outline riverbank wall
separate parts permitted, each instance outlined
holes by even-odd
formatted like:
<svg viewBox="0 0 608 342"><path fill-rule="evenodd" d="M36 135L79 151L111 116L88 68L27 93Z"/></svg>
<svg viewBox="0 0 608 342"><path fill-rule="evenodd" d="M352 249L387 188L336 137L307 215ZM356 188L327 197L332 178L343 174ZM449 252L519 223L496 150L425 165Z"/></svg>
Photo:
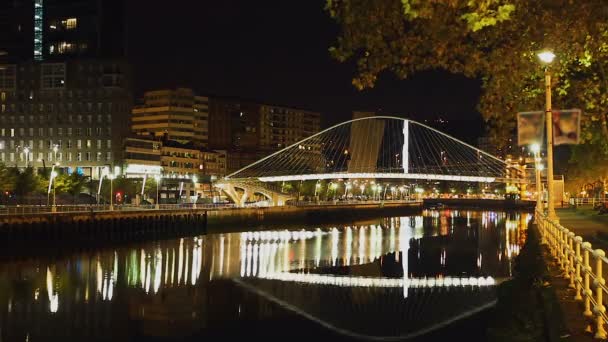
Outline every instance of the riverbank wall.
<svg viewBox="0 0 608 342"><path fill-rule="evenodd" d="M533 211L536 205L536 201L508 200L480 199L453 198L447 199L424 199L423 204L424 208L435 208L440 207L459 208L482 209L511 210L518 210Z"/></svg>
<svg viewBox="0 0 608 342"><path fill-rule="evenodd" d="M256 227L266 227L274 225L296 225L304 223L321 223L344 222L349 219L353 222L385 216L414 214L420 211L421 202L360 204L293 206L262 208L223 209L219 210L191 209L108 211L92 212L48 213L7 216L0 218L0 246L22 245L25 243L29 245L41 246L70 244L85 245L124 241L139 241L148 239L169 238L193 234L217 233L250 230Z"/></svg>

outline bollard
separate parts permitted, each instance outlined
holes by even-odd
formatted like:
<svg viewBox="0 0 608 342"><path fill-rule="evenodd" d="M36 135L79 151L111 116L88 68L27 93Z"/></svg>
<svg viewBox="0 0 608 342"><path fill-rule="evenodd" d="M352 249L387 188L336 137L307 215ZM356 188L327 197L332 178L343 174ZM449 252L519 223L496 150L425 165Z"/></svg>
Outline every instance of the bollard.
<svg viewBox="0 0 608 342"><path fill-rule="evenodd" d="M602 287L605 283L602 272L602 267L603 261L602 259L605 255L604 251L600 249L597 249L593 252L596 259L596 266L595 275L596 277L594 283L596 287L596 305L594 308L594 312L596 315L596 332L594 337L600 339L606 339L606 332L604 327L603 314L605 311L605 307L603 304L603 289Z"/></svg>
<svg viewBox="0 0 608 342"><path fill-rule="evenodd" d="M592 316L592 312L590 306L590 299L592 295L592 292L590 288L590 276L591 268L589 260L589 252L592 246L589 242L584 242L582 246L584 249L583 267L584 273L584 296L585 294L584 303L585 310L584 311L584 315L588 317Z"/></svg>
<svg viewBox="0 0 608 342"><path fill-rule="evenodd" d="M582 282L581 273L581 265L582 261L580 248L582 241L582 237L576 235L575 240L576 245L575 258L575 272L574 276L575 280L575 287L576 291L574 299L578 301L582 300L581 291L581 280Z"/></svg>
<svg viewBox="0 0 608 342"><path fill-rule="evenodd" d="M571 288L575 288L575 277L574 254L574 250L573 246L575 234L573 232L569 232L567 233L568 245L568 253L567 258L568 266L567 264L566 274L567 276L570 280L569 287Z"/></svg>

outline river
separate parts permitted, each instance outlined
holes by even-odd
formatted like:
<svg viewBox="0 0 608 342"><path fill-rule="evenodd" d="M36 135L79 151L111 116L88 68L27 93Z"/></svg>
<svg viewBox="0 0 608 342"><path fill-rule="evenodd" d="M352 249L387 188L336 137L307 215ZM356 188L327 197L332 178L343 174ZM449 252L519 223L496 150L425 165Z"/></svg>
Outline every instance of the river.
<svg viewBox="0 0 608 342"><path fill-rule="evenodd" d="M514 261L525 241L530 213L442 209L423 211L420 215L379 219L339 225L293 225L276 227L242 227L238 233L213 234L79 251L62 251L55 256L37 256L34 250L31 258L0 262L0 341L149 341L239 338L275 340L285 337L329 337L335 340L398 340L451 334L450 329L461 332L471 329L483 337L483 315L496 303L496 285L512 277Z"/></svg>

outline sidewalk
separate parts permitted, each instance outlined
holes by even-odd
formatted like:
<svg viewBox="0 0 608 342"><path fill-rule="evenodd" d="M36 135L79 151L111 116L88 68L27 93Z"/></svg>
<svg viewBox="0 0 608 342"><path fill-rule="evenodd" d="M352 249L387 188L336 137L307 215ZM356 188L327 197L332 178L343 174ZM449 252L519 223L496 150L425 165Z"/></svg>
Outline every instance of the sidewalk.
<svg viewBox="0 0 608 342"><path fill-rule="evenodd" d="M583 240L591 243L594 249L601 248L608 252L608 240L599 239L597 236L598 231L607 235L608 237L608 215L598 215L593 209L574 209L569 208L565 209L556 209L560 224L574 233L581 236Z"/></svg>

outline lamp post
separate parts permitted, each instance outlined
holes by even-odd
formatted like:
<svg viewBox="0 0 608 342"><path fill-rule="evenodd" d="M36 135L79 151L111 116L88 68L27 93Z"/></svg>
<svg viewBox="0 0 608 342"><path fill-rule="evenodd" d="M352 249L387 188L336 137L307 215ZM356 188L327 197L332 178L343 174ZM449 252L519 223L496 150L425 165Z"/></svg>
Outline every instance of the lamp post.
<svg viewBox="0 0 608 342"><path fill-rule="evenodd" d="M57 176L58 175L56 171L52 170L50 176L49 188L47 198L47 206L48 204L48 195L50 195L50 191L51 185L52 183L53 191L53 202L51 210L52 212L56 212L56 188L54 180ZM54 168L55 164L54 166L53 164L53 170Z"/></svg>
<svg viewBox="0 0 608 342"><path fill-rule="evenodd" d="M192 178L193 184L195 191L195 197L193 205L193 209L196 209L196 207L198 196L197 189L198 177L195 175L193 175Z"/></svg>
<svg viewBox="0 0 608 342"><path fill-rule="evenodd" d="M161 180L161 176L159 175L157 175L153 178L155 178L157 184L156 199L155 209L160 209L159 202L159 185Z"/></svg>
<svg viewBox="0 0 608 342"><path fill-rule="evenodd" d="M113 174L109 174L108 177L110 180L110 205L109 210L112 211L113 211L114 208L113 203L113 180L115 177L115 175Z"/></svg>
<svg viewBox="0 0 608 342"><path fill-rule="evenodd" d="M57 158L58 146L56 143L53 147L53 151L54 153L53 158L54 156L54 161L57 162Z"/></svg>
<svg viewBox="0 0 608 342"><path fill-rule="evenodd" d="M547 215L550 220L558 222L558 218L555 212L554 203L554 199L555 195L554 190L553 159L553 124L552 115L551 92L551 75L549 66L553 61L555 57L554 53L550 51L545 51L538 53L538 57L545 66L545 86L546 104L545 109L547 149L547 177L548 199L548 210Z"/></svg>
<svg viewBox="0 0 608 342"><path fill-rule="evenodd" d="M332 191L332 200L335 200L336 191L338 187L338 184L336 183L332 183L330 187Z"/></svg>
<svg viewBox="0 0 608 342"><path fill-rule="evenodd" d="M30 150L29 147L24 147L23 152L24 150L25 158L25 167L26 169L29 165L29 154Z"/></svg>
<svg viewBox="0 0 608 342"><path fill-rule="evenodd" d="M57 166L60 164L58 163L54 163L52 166L52 167L49 179L49 183L47 193L47 206L51 205L50 204L50 197L51 187L53 183L53 180L57 174L54 170L56 165ZM55 175L55 176L52 175L56 174Z"/></svg>
<svg viewBox="0 0 608 342"><path fill-rule="evenodd" d="M536 211L539 212L543 209L541 197L542 193L541 175L542 167L540 155L540 145L536 143L531 145L530 149L534 153L535 163L535 175L537 195L537 200Z"/></svg>

